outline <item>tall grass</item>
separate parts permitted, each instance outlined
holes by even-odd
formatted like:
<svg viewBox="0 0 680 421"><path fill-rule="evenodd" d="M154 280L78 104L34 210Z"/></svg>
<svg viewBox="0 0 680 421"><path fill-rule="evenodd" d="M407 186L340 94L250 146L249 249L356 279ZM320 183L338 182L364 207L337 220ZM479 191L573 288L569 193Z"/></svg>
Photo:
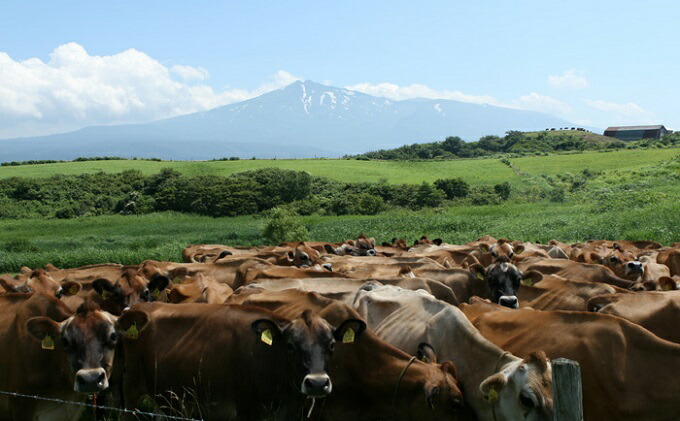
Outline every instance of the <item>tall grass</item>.
<svg viewBox="0 0 680 421"><path fill-rule="evenodd" d="M339 241L355 237L362 232L375 237L378 242L389 241L394 237L403 237L410 241L423 234L441 238L450 243L465 243L486 234L520 240L546 242L553 238L567 242L584 241L590 239L656 240L665 244L680 240L680 205L674 200L658 203L653 203L629 209L616 207L603 210L591 204L531 203L509 203L493 206L455 207L425 211L393 211L373 216L314 216L302 217L313 241ZM188 244L211 243L252 246L266 244L260 233L267 219L259 217L214 218L173 213L156 213L139 216L111 216L85 217L72 220L26 220L0 221L0 273L18 271L21 266L42 267L48 262L60 267L72 267L105 262L136 264L148 259L179 261L182 249Z"/></svg>

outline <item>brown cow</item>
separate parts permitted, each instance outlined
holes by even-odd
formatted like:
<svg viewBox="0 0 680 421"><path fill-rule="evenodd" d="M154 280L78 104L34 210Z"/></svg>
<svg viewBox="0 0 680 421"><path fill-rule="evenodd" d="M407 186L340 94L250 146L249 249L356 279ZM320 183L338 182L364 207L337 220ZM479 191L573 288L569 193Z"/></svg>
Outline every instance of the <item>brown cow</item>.
<svg viewBox="0 0 680 421"><path fill-rule="evenodd" d="M201 273L197 273L193 278L187 277L183 279L181 284L174 285L168 296L168 302L177 304L182 303L207 303L211 304L222 303L233 291L228 285L216 282L214 279Z"/></svg>
<svg viewBox="0 0 680 421"><path fill-rule="evenodd" d="M93 303L84 304L73 316L66 305L55 298L42 294L8 294L0 297L0 353L3 357L0 361L0 390L8 391L78 402L84 401L87 395L105 390L108 386L118 335L114 327L115 317L99 310ZM82 407L50 402L34 401L18 397L9 397L2 395L0 399L0 419L23 420L40 420L44 419L77 420L82 412Z"/></svg>
<svg viewBox="0 0 680 421"><path fill-rule="evenodd" d="M469 419L470 415L462 409L463 399L455 377L455 366L448 361L438 365L411 359L407 354L382 341L370 331L366 331L353 347L343 347L337 350L333 358L330 372L334 385L334 392L326 400L320 410L320 420L344 420L355 419L368 420L392 418L396 420L444 420ZM357 317L357 313L346 304L323 297L313 292L290 290L270 292L242 289L227 300L267 308L285 316L306 309L312 309L331 323L335 323L348 317Z"/></svg>
<svg viewBox="0 0 680 421"><path fill-rule="evenodd" d="M6 292L27 293L41 293L59 298L76 295L82 289L79 283L71 281L57 282L46 273L44 269L37 269L32 271L24 281L19 283L6 276L0 277L0 285Z"/></svg>
<svg viewBox="0 0 680 421"><path fill-rule="evenodd" d="M622 317L647 329L658 336L673 342L680 343L680 330L677 323L680 318L680 290L666 292L646 291L629 294L621 294L621 293L601 295L590 299L587 304L587 310Z"/></svg>
<svg viewBox="0 0 680 421"><path fill-rule="evenodd" d="M660 252L657 256L657 262L664 265L668 267L672 276L680 275L680 248L676 247L677 248L670 248L666 250Z"/></svg>
<svg viewBox="0 0 680 421"><path fill-rule="evenodd" d="M366 323L355 318L347 318L337 324L337 329L309 311L298 311L295 317L288 319L261 308L237 305L152 303L134 306L119 319L118 323L122 330L134 326L136 335L124 338L126 373L124 379L124 394L127 405L131 407L148 406L149 399L176 406L199 405L201 416L207 419L259 419L272 410L277 418L290 419L299 417L306 397L324 397L337 387L327 373L335 343L338 349L354 347L353 341L361 342Z"/></svg>
<svg viewBox="0 0 680 421"><path fill-rule="evenodd" d="M588 300L591 298L599 295L619 292L624 293L630 293L630 291L619 288L606 284L583 281L573 281L554 275L546 275L539 282L529 285L525 283L520 289L518 295L520 302L520 307L530 307L539 310L563 310L586 311Z"/></svg>
<svg viewBox="0 0 680 421"><path fill-rule="evenodd" d="M605 283L627 289L634 285L634 282L621 278L615 274L608 268L598 264L589 264L576 262L571 260L559 259L539 259L528 259L517 264L518 268L523 271L528 271L532 270L537 271L544 275L556 275L571 280L595 282Z"/></svg>
<svg viewBox="0 0 680 421"><path fill-rule="evenodd" d="M659 338L645 329L622 318L597 313L558 311L541 311L530 309L508 310L496 305L475 300L472 305L461 305L461 309L479 331L494 344L519 356L528 356L530 352L537 348L544 350L551 359L568 358L579 362L582 376L584 413L585 419L600 420L663 420L680 419L680 406L677 401L680 394L680 384L677 380L677 373L680 369L680 345Z"/></svg>

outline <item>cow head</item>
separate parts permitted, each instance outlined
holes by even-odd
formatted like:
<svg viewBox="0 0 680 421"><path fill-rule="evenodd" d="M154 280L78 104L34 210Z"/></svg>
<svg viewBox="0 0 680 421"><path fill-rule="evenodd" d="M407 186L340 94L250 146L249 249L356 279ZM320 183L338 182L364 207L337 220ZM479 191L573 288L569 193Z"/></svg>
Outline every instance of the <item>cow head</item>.
<svg viewBox="0 0 680 421"><path fill-rule="evenodd" d="M287 263L292 266L295 266L301 268L309 268L321 263L320 253L315 249L306 245L304 242L300 242L295 248L286 254Z"/></svg>
<svg viewBox="0 0 680 421"><path fill-rule="evenodd" d="M113 365L115 351L119 336L115 326L117 318L109 313L101 310L96 303L88 300L79 307L75 315L60 323L46 317L35 317L27 320L27 330L37 339L41 341L43 349L50 349L54 350L58 347L66 353L74 378L74 391L86 394L98 393L108 388L111 369Z"/></svg>
<svg viewBox="0 0 680 421"><path fill-rule="evenodd" d="M43 269L37 269L30 272L30 276L23 282L19 284L10 283L7 279L0 279L0 286L8 292L36 293L40 293L58 298L75 295L82 289L79 283L71 281L65 281L60 283L56 281Z"/></svg>
<svg viewBox="0 0 680 421"><path fill-rule="evenodd" d="M602 263L613 271L618 276L628 280L635 281L644 275L644 268L642 262L638 261L636 257L633 253L622 251L615 249L609 255L602 259Z"/></svg>
<svg viewBox="0 0 680 421"><path fill-rule="evenodd" d="M355 242L355 249L353 254L357 256L376 256L375 243L375 238L367 238L365 234L361 234Z"/></svg>
<svg viewBox="0 0 680 421"><path fill-rule="evenodd" d="M252 323L252 329L264 346L285 346L287 350L288 360L293 367L294 375L294 383L304 395L311 397L322 397L330 394L332 387L331 380L327 373L336 342L350 344L366 330L366 324L358 319L347 319L336 329L323 319L309 310L305 310L299 317L288 322L277 321L269 319L259 319Z"/></svg>
<svg viewBox="0 0 680 421"><path fill-rule="evenodd" d="M502 419L535 420L552 420L553 405L552 398L552 368L544 352L540 351L529 354L527 358L508 363L499 371L482 382L479 388L485 401L489 404L495 406L494 410L496 414L502 414Z"/></svg>
<svg viewBox="0 0 680 421"><path fill-rule="evenodd" d="M482 252L490 252L494 258L498 258L502 256L506 256L511 259L515 254L521 254L524 250L525 246L521 243L515 243L515 245L502 238L491 244L487 243L480 243L479 247Z"/></svg>
<svg viewBox="0 0 680 421"><path fill-rule="evenodd" d="M120 315L127 308L137 303L155 301L159 300L164 294L165 290L169 284L169 279L161 275L154 275L148 282L134 270L128 268L119 280L112 284L109 280L102 278L93 281L92 286L98 297L97 301L104 310L116 315Z"/></svg>
<svg viewBox="0 0 680 421"><path fill-rule="evenodd" d="M519 303L517 293L521 285L522 281L533 283L539 282L543 277L538 271L529 271L524 273L518 269L515 265L510 262L508 257L504 256L496 259L496 262L490 265L485 268L479 264L474 264L470 265L469 270L481 281L486 282L489 290L490 299L495 303L510 308L519 308Z"/></svg>
<svg viewBox="0 0 680 421"><path fill-rule="evenodd" d="M414 241L414 246L423 245L435 245L440 246L443 242L443 240L439 238L432 240L430 240L426 235L422 235L421 238Z"/></svg>

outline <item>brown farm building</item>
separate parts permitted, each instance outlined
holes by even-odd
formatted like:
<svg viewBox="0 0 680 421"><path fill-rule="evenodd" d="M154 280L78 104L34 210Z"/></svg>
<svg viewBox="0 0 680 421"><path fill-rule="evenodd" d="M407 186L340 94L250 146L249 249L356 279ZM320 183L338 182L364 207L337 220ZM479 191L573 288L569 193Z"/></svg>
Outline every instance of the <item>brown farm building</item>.
<svg viewBox="0 0 680 421"><path fill-rule="evenodd" d="M638 140L648 138L660 139L662 136L671 132L662 125L652 125L648 126L617 126L609 127L604 131L604 136L612 137L620 140L627 141Z"/></svg>

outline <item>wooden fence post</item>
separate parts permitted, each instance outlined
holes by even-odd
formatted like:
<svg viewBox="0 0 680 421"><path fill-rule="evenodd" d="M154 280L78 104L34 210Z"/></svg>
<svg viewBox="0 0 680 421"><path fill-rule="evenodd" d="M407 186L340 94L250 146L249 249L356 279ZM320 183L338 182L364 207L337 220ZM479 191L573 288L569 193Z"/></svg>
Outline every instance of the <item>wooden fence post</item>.
<svg viewBox="0 0 680 421"><path fill-rule="evenodd" d="M559 358L552 361L552 368L554 419L556 421L583 421L583 411L581 382L580 365L575 361L563 358Z"/></svg>

